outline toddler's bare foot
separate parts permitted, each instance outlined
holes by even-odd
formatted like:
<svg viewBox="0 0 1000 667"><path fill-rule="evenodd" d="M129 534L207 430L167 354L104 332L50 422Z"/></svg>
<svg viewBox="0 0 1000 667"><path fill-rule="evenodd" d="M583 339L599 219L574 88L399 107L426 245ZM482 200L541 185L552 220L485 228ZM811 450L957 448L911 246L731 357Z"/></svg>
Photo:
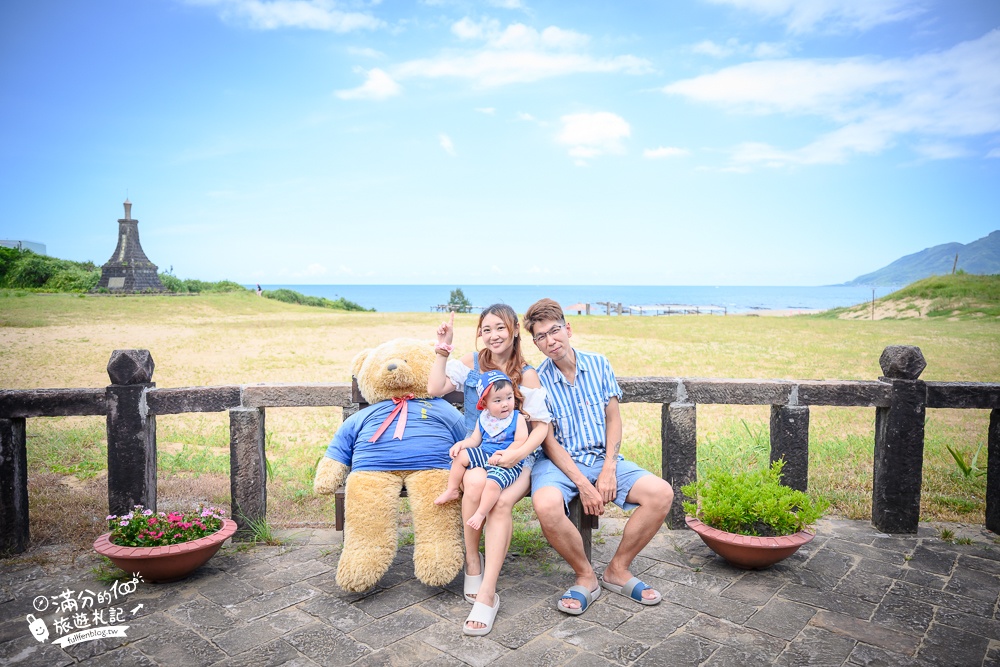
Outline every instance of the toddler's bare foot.
<svg viewBox="0 0 1000 667"><path fill-rule="evenodd" d="M438 505L442 505L455 500L459 499L459 493L458 489L448 489L443 493L436 499L435 499L434 503Z"/></svg>
<svg viewBox="0 0 1000 667"><path fill-rule="evenodd" d="M486 513L477 512L466 522L468 526L478 531L481 528L486 517Z"/></svg>

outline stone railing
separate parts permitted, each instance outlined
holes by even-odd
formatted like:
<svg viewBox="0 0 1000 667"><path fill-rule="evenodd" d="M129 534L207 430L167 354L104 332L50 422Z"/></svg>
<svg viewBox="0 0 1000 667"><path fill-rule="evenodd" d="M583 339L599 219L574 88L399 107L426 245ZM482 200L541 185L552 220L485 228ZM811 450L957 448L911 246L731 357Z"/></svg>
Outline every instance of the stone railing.
<svg viewBox="0 0 1000 667"><path fill-rule="evenodd" d="M883 351L879 362L885 376L873 381L819 381L627 377L619 378L626 402L659 403L662 407L661 445L662 476L676 488L696 479L696 405L703 404L770 405L771 460L785 459L784 484L803 490L807 489L809 406L875 407L875 427L872 523L886 533L916 533L919 517L926 407L990 409L985 524L989 529L1000 533L1000 383L925 382L918 379L926 364L918 347L890 346ZM112 384L106 388L0 390L0 553L24 552L29 540L26 437L26 418L97 414L107 418L109 512L115 514L127 513L135 504L156 508L156 415L229 411L232 515L239 525L238 539L250 536L249 524L266 516L265 408L340 406L350 415L362 400L350 383L306 384L267 384L202 387L157 388L152 381L154 363L147 350L115 350L107 367ZM679 492L666 522L673 528L685 526Z"/></svg>

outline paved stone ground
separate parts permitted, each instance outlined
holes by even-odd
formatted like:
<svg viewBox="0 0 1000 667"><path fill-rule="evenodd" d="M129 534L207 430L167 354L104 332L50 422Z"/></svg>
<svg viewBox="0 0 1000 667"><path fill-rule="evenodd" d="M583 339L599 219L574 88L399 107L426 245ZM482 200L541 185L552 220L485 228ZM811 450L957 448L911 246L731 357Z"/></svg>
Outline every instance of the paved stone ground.
<svg viewBox="0 0 1000 667"><path fill-rule="evenodd" d="M661 605L647 608L605 591L588 613L574 618L555 611L555 601L573 579L560 559L510 558L500 580L501 609L494 631L486 638L463 638L460 626L471 608L461 598L461 577L445 588L426 587L412 577L412 549L404 548L378 589L365 595L345 594L333 581L341 534L328 530L292 531L291 544L281 547L226 547L191 578L174 584L142 584L115 603L128 627L125 637L87 641L63 649L51 642L58 637L53 609L34 611L33 600L72 591L75 599L111 594L89 571L93 559L82 557L74 564L44 563L37 553L13 562L0 560L0 664L54 666L73 664L122 666L365 665L670 665L752 666L757 665L1000 665L1000 549L990 534L975 528L973 545L943 543L931 526L912 537L887 536L861 521L823 520L817 538L786 562L759 573L736 570L714 556L692 532L662 529L635 563L635 572L664 593ZM616 547L621 521L604 520L594 551L599 570ZM31 635L26 615L31 612L45 621L52 635L42 644Z"/></svg>

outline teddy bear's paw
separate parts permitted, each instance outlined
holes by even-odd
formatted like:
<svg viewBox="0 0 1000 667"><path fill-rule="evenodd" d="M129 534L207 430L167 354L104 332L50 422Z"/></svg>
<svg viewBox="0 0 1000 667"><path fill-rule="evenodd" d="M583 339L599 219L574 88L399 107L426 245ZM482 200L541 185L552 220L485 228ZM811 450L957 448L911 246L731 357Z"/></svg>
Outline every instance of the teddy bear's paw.
<svg viewBox="0 0 1000 667"><path fill-rule="evenodd" d="M414 556L414 574L423 583L430 586L445 586L456 578L462 569L464 562L464 549L460 541L452 544L426 545L423 549L415 545Z"/></svg>
<svg viewBox="0 0 1000 667"><path fill-rule="evenodd" d="M344 464L324 456L320 461L317 467L316 475L314 481L314 493L321 495L329 495L334 493L343 483L349 470Z"/></svg>
<svg viewBox="0 0 1000 667"><path fill-rule="evenodd" d="M347 550L341 556L337 565L336 581L338 585L346 591L358 593L370 590L383 577L390 567L394 553L380 553L380 549L369 549L364 553Z"/></svg>

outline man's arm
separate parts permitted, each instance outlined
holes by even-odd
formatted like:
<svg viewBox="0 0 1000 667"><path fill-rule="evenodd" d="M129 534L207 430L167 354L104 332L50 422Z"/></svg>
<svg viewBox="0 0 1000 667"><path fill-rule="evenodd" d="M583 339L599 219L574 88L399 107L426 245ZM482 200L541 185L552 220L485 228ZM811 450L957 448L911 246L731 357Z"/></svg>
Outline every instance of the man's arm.
<svg viewBox="0 0 1000 667"><path fill-rule="evenodd" d="M598 477L596 485L597 489L605 503L613 501L617 494L617 481L616 472L617 458L620 451L622 436L622 424L619 405L617 397L611 397L605 409L605 417L606 421L605 434L606 454L602 470Z"/></svg>
<svg viewBox="0 0 1000 667"><path fill-rule="evenodd" d="M550 428L543 443L543 449L546 455L577 487L586 514L601 516L605 510L601 495L590 481L582 474L574 461L567 451L558 441Z"/></svg>

